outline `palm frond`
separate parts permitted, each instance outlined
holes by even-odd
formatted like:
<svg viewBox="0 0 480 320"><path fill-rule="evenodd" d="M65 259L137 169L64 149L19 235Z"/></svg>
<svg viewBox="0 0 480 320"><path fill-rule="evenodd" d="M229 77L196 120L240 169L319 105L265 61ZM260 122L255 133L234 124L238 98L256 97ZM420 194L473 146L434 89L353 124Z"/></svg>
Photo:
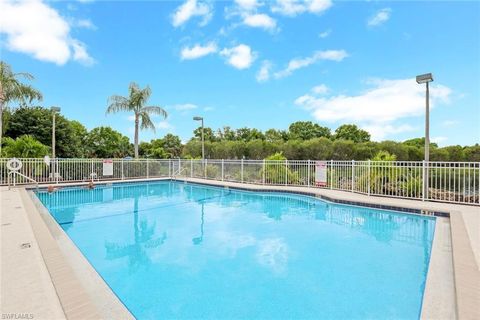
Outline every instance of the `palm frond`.
<svg viewBox="0 0 480 320"><path fill-rule="evenodd" d="M18 101L23 103L30 102L35 99L40 100L43 98L41 93L30 85L20 82L18 78L23 78L29 80L33 80L34 78L31 74L27 73L13 73L10 66L6 63L0 60L0 81L2 88L3 100L7 103L10 101Z"/></svg>
<svg viewBox="0 0 480 320"><path fill-rule="evenodd" d="M118 95L113 95L108 99L109 106L107 107L106 114L115 113L121 111L130 111L132 110L130 102L130 100L125 97Z"/></svg>
<svg viewBox="0 0 480 320"><path fill-rule="evenodd" d="M139 114L140 118L140 127L142 130L147 129L152 129L156 133L155 126L148 113L144 112L142 112Z"/></svg>
<svg viewBox="0 0 480 320"><path fill-rule="evenodd" d="M168 115L166 111L162 108L158 106L147 106L142 108L142 111L152 115L157 115L161 116L165 119L166 119Z"/></svg>
<svg viewBox="0 0 480 320"><path fill-rule="evenodd" d="M32 76L30 73L23 72L19 72L21 73L16 73L15 72L14 77L21 77L28 80L34 80L33 74Z"/></svg>

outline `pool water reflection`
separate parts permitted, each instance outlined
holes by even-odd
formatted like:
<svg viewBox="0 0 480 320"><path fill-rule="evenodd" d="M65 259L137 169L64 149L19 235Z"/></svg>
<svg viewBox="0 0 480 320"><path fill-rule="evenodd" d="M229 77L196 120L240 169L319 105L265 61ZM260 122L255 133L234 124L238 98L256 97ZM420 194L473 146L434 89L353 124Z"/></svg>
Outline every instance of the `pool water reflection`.
<svg viewBox="0 0 480 320"><path fill-rule="evenodd" d="M230 319L329 318L333 319L374 318L378 319L419 318L435 223L434 218L329 203L303 195L246 192L169 181L150 183L124 184L87 190L78 188L65 189L52 194L41 192L36 194L63 229L131 312L139 319Z"/></svg>

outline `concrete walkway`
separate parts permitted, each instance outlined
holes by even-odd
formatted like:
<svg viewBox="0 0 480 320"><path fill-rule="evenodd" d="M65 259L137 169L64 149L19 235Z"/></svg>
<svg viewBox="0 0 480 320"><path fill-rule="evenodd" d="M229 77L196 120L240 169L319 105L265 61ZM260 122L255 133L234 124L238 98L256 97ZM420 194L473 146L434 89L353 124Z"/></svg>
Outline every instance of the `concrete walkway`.
<svg viewBox="0 0 480 320"><path fill-rule="evenodd" d="M18 317L23 314L29 315L26 319L33 317L33 319L65 319L64 313L38 245L21 198L19 189L8 191L3 187L0 192L1 196L1 309L2 315L14 314Z"/></svg>

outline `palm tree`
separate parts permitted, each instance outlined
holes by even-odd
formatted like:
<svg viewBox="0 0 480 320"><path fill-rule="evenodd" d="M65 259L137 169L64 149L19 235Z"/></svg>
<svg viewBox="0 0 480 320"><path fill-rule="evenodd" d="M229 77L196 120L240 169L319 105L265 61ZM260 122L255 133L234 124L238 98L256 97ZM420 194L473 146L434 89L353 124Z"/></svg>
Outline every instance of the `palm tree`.
<svg viewBox="0 0 480 320"><path fill-rule="evenodd" d="M148 86L143 89L140 88L137 83L133 82L129 84L129 96L125 97L117 95L114 95L109 98L109 105L106 111L107 114L122 111L130 111L134 113L135 127L134 143L135 149L135 158L138 158L138 147L139 127L140 125L140 129L151 129L155 132L155 126L149 115L159 115L165 118L167 117L167 112L162 108L158 106L145 106L145 105L151 94L151 88Z"/></svg>
<svg viewBox="0 0 480 320"><path fill-rule="evenodd" d="M3 111L6 104L12 101L16 101L23 103L30 102L35 99L40 100L42 99L42 94L37 90L31 86L23 83L18 79L23 78L27 80L32 80L34 79L32 75L28 73L14 73L11 68L10 65L3 61L0 61L0 152L1 150L1 142L3 131Z"/></svg>

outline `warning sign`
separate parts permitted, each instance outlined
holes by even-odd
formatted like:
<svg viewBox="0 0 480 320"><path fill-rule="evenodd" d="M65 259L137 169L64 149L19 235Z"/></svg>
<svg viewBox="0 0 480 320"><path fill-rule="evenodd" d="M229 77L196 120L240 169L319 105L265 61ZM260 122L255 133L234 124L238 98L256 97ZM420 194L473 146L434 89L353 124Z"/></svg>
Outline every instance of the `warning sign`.
<svg viewBox="0 0 480 320"><path fill-rule="evenodd" d="M315 164L315 184L316 186L325 187L327 186L327 163L323 161L316 161Z"/></svg>
<svg viewBox="0 0 480 320"><path fill-rule="evenodd" d="M111 159L104 159L103 162L103 176L113 176L113 160Z"/></svg>

